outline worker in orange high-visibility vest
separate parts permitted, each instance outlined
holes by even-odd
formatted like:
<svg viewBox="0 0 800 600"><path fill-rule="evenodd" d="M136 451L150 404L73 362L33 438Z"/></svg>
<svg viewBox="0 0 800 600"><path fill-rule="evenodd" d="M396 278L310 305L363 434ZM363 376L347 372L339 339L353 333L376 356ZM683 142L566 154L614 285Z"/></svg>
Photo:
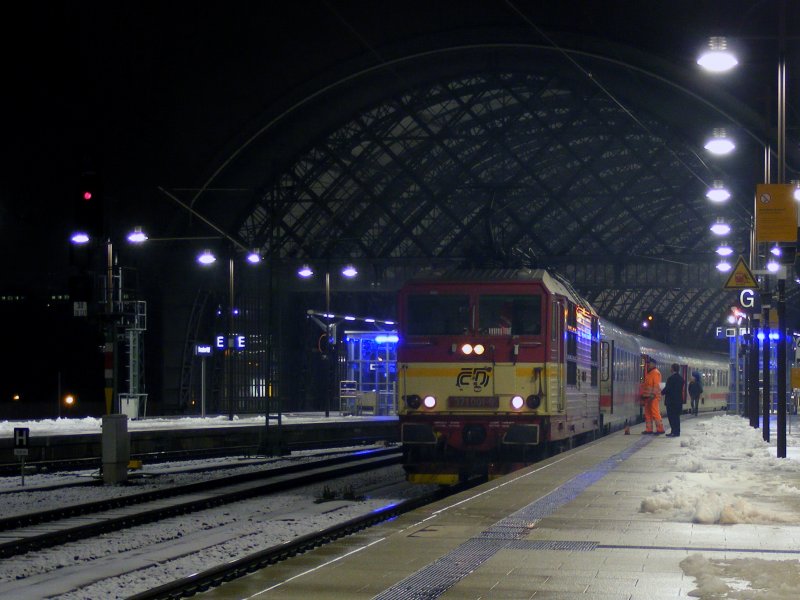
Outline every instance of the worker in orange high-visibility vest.
<svg viewBox="0 0 800 600"><path fill-rule="evenodd" d="M641 388L641 394L644 408L645 430L641 433L659 435L665 433L660 412L661 390L661 374L657 368L655 359L651 357L648 359L647 370ZM655 424L655 432L653 429Z"/></svg>

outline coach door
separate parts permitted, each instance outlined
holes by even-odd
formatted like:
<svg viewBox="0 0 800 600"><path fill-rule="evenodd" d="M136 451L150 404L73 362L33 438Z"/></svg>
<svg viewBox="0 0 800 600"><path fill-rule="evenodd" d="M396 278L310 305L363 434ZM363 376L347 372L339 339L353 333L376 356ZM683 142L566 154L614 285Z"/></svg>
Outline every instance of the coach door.
<svg viewBox="0 0 800 600"><path fill-rule="evenodd" d="M560 412L564 410L565 347L564 349L566 305L564 299L554 299L552 304L551 317L551 339L550 343L551 351L549 362L548 390L550 394L550 398L555 400L555 409Z"/></svg>
<svg viewBox="0 0 800 600"><path fill-rule="evenodd" d="M601 411L606 413L613 414L613 401L614 383L613 360L615 349L613 340L609 341L600 341L600 374L599 383L600 405Z"/></svg>
<svg viewBox="0 0 800 600"><path fill-rule="evenodd" d="M681 398L682 404L684 407L687 403L687 388L689 380L689 370L688 365L681 365L679 372L682 378L684 383L683 387L681 391Z"/></svg>

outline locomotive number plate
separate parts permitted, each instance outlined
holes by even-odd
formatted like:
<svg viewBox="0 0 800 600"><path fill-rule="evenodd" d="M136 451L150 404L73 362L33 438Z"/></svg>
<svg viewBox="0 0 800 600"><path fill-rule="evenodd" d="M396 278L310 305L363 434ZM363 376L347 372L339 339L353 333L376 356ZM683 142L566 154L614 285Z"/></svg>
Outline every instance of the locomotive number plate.
<svg viewBox="0 0 800 600"><path fill-rule="evenodd" d="M465 409L474 408L478 409L489 408L497 409L499 406L499 398L495 396L485 397L452 396L448 398L448 408L453 409Z"/></svg>

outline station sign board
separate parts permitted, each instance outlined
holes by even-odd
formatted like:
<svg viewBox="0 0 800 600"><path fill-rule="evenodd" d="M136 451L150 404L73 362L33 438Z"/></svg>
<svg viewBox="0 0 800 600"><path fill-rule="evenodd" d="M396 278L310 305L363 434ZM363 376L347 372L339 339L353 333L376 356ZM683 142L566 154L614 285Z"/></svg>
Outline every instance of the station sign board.
<svg viewBox="0 0 800 600"><path fill-rule="evenodd" d="M737 295L737 304L743 311L749 314L760 313L761 311L761 295L754 289L747 288L740 291Z"/></svg>
<svg viewBox="0 0 800 600"><path fill-rule="evenodd" d="M13 436L14 440L14 456L28 456L29 432L29 428L14 428Z"/></svg>
<svg viewBox="0 0 800 600"><path fill-rule="evenodd" d="M245 350L246 340L246 336L235 334L230 336L221 335L217 335L215 339L215 345L217 349L222 350L229 348L239 351Z"/></svg>
<svg viewBox="0 0 800 600"><path fill-rule="evenodd" d="M793 184L757 184L755 207L755 232L756 242L797 242L797 204L793 196L794 188Z"/></svg>

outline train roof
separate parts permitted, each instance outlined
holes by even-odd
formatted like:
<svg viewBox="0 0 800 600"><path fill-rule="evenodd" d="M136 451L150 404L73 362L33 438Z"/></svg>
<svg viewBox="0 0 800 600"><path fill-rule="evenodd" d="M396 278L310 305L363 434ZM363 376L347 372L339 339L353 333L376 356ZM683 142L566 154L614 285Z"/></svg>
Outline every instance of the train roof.
<svg viewBox="0 0 800 600"><path fill-rule="evenodd" d="M636 345L640 353L650 355L662 353L683 357L686 363L686 357L690 357L695 360L702 360L711 362L724 363L728 362L728 354L721 352L713 352L708 350L692 348L679 345L668 344L634 333L607 319L600 317L600 326L603 337L608 338L619 338L623 336Z"/></svg>
<svg viewBox="0 0 800 600"><path fill-rule="evenodd" d="M438 272L431 272L411 280L410 284L445 282L507 282L511 281L530 282L542 282L549 291L562 295L597 314L591 304L576 291L565 279L556 274L543 269L517 268L484 268L482 269L454 269Z"/></svg>

